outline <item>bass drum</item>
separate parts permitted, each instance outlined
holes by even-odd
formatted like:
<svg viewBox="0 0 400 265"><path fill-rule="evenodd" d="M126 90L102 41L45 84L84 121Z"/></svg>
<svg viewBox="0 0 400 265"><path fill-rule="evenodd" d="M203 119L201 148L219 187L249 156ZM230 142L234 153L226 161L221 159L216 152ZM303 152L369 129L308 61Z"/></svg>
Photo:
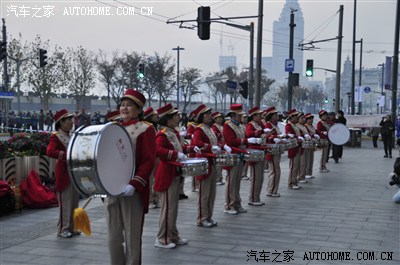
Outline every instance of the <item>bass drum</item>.
<svg viewBox="0 0 400 265"><path fill-rule="evenodd" d="M349 141L350 136L350 132L348 128L343 124L339 123L336 123L330 127L328 133L328 137L331 142L336 145L342 145Z"/></svg>
<svg viewBox="0 0 400 265"><path fill-rule="evenodd" d="M134 175L135 165L135 159L134 150L129 136L126 130L122 127L115 123L110 123L102 125L82 126L75 131L69 143L67 153L67 161L69 173L72 181L81 195L88 197L93 195L98 196L108 195L115 196L120 195L123 189L129 182Z"/></svg>

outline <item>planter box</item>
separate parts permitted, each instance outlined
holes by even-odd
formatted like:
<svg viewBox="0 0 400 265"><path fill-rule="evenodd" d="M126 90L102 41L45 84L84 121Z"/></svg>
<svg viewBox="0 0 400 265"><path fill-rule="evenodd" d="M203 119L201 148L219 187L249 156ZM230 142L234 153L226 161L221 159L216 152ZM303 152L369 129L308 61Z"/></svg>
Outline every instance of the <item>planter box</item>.
<svg viewBox="0 0 400 265"><path fill-rule="evenodd" d="M40 156L39 163L39 175L43 177L45 179L54 179L55 181L55 175L56 159L48 157L49 156Z"/></svg>
<svg viewBox="0 0 400 265"><path fill-rule="evenodd" d="M10 158L0 159L0 178L3 180L7 181L10 186L20 185L22 180L21 178L22 158L20 157L14 157Z"/></svg>
<svg viewBox="0 0 400 265"><path fill-rule="evenodd" d="M21 157L22 161L21 168L21 181L25 179L28 175L31 170L33 169L37 172L39 173L39 156L23 156L25 157Z"/></svg>

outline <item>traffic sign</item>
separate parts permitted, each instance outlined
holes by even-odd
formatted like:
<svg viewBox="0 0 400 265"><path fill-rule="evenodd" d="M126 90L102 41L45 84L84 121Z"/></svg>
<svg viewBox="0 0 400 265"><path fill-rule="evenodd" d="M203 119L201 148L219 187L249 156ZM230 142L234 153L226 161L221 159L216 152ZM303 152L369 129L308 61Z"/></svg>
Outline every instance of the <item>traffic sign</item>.
<svg viewBox="0 0 400 265"><path fill-rule="evenodd" d="M365 87L364 88L364 92L366 93L370 93L371 92L371 88L367 86Z"/></svg>
<svg viewBox="0 0 400 265"><path fill-rule="evenodd" d="M285 71L288 72L293 72L294 70L294 59L286 59L285 62Z"/></svg>
<svg viewBox="0 0 400 265"><path fill-rule="evenodd" d="M0 92L0 98L13 99L14 97L14 92Z"/></svg>

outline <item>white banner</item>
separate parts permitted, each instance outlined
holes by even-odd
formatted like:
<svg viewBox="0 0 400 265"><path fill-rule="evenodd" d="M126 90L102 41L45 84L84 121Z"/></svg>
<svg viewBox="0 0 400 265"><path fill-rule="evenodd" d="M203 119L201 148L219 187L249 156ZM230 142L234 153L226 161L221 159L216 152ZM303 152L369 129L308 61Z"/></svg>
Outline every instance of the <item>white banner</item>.
<svg viewBox="0 0 400 265"><path fill-rule="evenodd" d="M358 103L358 102L362 102L363 100L364 87L362 86L356 86L355 89L354 101Z"/></svg>

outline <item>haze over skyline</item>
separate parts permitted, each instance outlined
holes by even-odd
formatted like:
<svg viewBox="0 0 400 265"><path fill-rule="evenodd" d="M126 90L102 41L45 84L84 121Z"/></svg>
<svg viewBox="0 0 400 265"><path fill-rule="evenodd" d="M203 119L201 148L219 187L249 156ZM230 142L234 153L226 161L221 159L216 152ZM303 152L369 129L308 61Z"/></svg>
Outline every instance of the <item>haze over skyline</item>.
<svg viewBox="0 0 400 265"><path fill-rule="evenodd" d="M1 16L6 19L7 33L16 38L20 32L24 40L33 41L38 34L44 40L50 39L50 46L58 45L64 48L81 46L95 52L101 49L110 54L114 51L135 51L151 55L155 52L162 54L170 54L175 60L176 52L171 49L179 46L186 49L180 53L180 69L194 67L202 70L204 75L219 70L218 55L237 55L238 71L249 66L249 36L248 32L218 23L211 23L211 40L201 41L197 36L197 28L189 29L179 29L179 24L166 24L167 19L182 20L196 19L198 6L211 6L211 17L257 16L258 12L258 0L228 1L191 1L187 0L175 1L162 0L152 1L13 1L3 0L1 4ZM357 21L356 40L363 38L363 68L373 68L385 61L385 57L393 55L396 0L380 1L357 1ZM304 28L305 41L327 39L337 37L338 31L339 17L337 13L340 5L344 5L343 43L342 64L348 55L352 59L353 0L337 1L329 1L298 0L306 22ZM263 34L263 56L272 56L272 29L273 21L277 20L286 1L272 1L264 1ZM318 48L313 51L304 51L304 65L306 59L314 59L314 67L318 67L332 69L336 69L336 58L337 40L314 45ZM325 77L333 74L322 70L316 70L313 79L324 81ZM257 32L257 18L251 19L237 19L230 21L246 26L253 20ZM104 12L97 15L88 15L89 6ZM356 45L356 68L359 68L360 45ZM196 22L182 24L187 27L194 26ZM287 43L275 43L288 47L289 35ZM133 7L136 15L129 14ZM300 41L295 39L295 49Z"/></svg>

